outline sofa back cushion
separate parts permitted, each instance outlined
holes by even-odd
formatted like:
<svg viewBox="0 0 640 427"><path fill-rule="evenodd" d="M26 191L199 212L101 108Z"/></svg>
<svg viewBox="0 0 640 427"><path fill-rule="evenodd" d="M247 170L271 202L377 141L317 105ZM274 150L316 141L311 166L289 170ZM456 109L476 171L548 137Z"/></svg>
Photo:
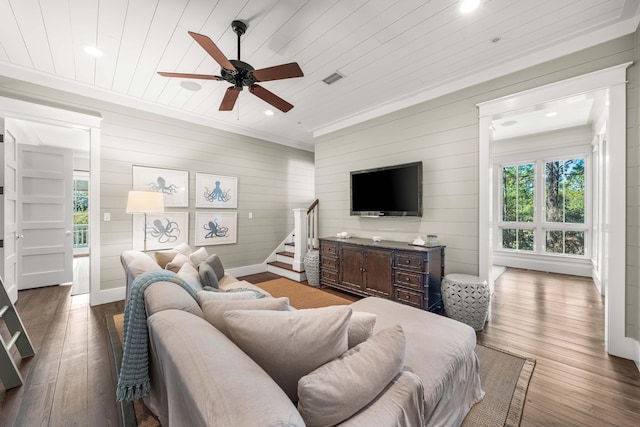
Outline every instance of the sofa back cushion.
<svg viewBox="0 0 640 427"><path fill-rule="evenodd" d="M264 369L285 392L293 402L298 402L297 385L300 378L331 360L335 359L347 350L347 330L351 314L351 308L347 306L334 306L321 308L292 311L235 310L227 311L224 316L227 327L235 343Z"/></svg>
<svg viewBox="0 0 640 427"><path fill-rule="evenodd" d="M184 289L180 285L170 282L160 281L152 284L145 289L144 293L144 297L147 315L150 316L158 312L170 309L182 310L203 318L204 315L196 300Z"/></svg>
<svg viewBox="0 0 640 427"><path fill-rule="evenodd" d="M121 263L125 272L127 284L127 289L129 289L131 284L138 275L146 271L161 270L161 267L149 256L143 252L135 250L127 250L122 253L120 257Z"/></svg>
<svg viewBox="0 0 640 427"><path fill-rule="evenodd" d="M224 319L224 313L231 310L266 310L285 311L289 310L289 299L285 297L277 298L268 297L266 298L256 299L218 300L201 300L201 306L205 319L229 338L231 338L231 336ZM240 292L230 293L223 295L230 295L239 294ZM200 298L202 292L198 292Z"/></svg>

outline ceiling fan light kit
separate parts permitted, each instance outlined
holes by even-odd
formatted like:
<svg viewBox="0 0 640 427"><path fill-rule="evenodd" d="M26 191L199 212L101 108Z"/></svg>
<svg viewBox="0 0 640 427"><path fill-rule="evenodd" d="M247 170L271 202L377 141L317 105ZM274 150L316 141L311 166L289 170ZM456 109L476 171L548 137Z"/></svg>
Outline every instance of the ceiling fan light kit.
<svg viewBox="0 0 640 427"><path fill-rule="evenodd" d="M247 31L247 24L241 20L234 20L230 26L237 35L237 60L229 60L211 39L207 36L189 31L189 35L221 66L220 75L192 74L169 72L157 72L163 77L177 77L181 78L226 81L234 85L227 88L219 109L221 111L232 111L239 95L245 86L249 88L249 92L276 108L285 113L292 109L293 105L256 83L270 81L301 77L304 75L298 64L294 62L256 70L249 64L240 60L241 46L241 36Z"/></svg>

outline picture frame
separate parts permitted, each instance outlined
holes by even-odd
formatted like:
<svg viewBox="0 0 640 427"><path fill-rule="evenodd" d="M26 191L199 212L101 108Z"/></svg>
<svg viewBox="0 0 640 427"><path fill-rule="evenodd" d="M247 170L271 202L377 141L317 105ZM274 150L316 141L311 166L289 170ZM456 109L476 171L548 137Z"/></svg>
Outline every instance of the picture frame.
<svg viewBox="0 0 640 427"><path fill-rule="evenodd" d="M146 250L153 250L170 249L182 243L188 243L189 227L189 212L167 212L163 213L146 214L133 214L133 250L144 250L145 218L146 216L146 231L147 237Z"/></svg>
<svg viewBox="0 0 640 427"><path fill-rule="evenodd" d="M189 207L189 193L188 189L189 183L189 175L188 171L165 169L133 165L133 190L152 191L164 193L164 207Z"/></svg>
<svg viewBox="0 0 640 427"><path fill-rule="evenodd" d="M195 246L204 246L226 244L232 244L237 242L237 212L195 212Z"/></svg>
<svg viewBox="0 0 640 427"><path fill-rule="evenodd" d="M237 177L218 175L203 173L196 173L195 182L196 189L195 192L195 204L196 208L237 208L238 192L238 181Z"/></svg>

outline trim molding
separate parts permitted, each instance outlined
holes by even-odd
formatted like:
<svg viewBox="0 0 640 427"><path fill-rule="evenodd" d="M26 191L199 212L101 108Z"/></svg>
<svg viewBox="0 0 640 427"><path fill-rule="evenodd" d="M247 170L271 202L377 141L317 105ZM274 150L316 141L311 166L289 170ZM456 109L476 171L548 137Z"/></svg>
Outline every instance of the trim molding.
<svg viewBox="0 0 640 427"><path fill-rule="evenodd" d="M267 265L264 263L258 264L251 265L232 268L226 269L226 272L236 277L254 274L266 272L267 270Z"/></svg>

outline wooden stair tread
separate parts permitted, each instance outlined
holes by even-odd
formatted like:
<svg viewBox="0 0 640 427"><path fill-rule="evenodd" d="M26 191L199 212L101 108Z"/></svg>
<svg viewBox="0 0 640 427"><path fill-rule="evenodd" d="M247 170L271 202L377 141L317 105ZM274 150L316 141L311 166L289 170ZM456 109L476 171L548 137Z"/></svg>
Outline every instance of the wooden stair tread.
<svg viewBox="0 0 640 427"><path fill-rule="evenodd" d="M273 261L268 263L267 264L297 273L302 273L305 271L303 270L296 270L289 264L277 261Z"/></svg>
<svg viewBox="0 0 640 427"><path fill-rule="evenodd" d="M276 255L279 255L288 257L292 258L294 257L294 253L285 251L281 252L277 252Z"/></svg>

